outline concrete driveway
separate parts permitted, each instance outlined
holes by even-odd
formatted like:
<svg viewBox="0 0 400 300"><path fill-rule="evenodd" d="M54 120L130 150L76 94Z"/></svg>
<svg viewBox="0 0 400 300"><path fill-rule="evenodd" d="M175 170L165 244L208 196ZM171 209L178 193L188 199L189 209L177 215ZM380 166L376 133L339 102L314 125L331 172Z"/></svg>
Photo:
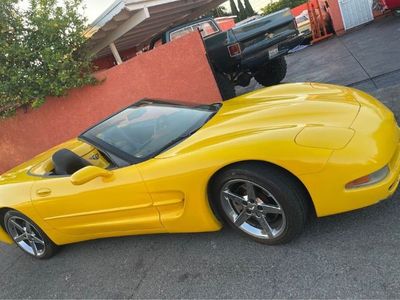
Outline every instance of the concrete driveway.
<svg viewBox="0 0 400 300"><path fill-rule="evenodd" d="M100 240L65 246L56 258L46 261L37 261L23 254L14 246L0 245L0 298L400 298L400 193L396 193L393 198L371 207L361 210L336 216L310 220L302 237L287 245L272 247L261 245L240 236L228 229L215 233L171 235L154 235ZM400 87L393 84L387 84L390 77L397 76L400 65L400 19L387 19L340 38L336 38L290 56L288 80L309 80L361 85L371 88L400 116L400 110L398 104ZM324 57L323 53L330 53L324 64L309 65L299 58L307 58L310 53ZM369 49L369 54L363 54L361 49ZM385 74L394 74L382 81Z"/></svg>
<svg viewBox="0 0 400 300"><path fill-rule="evenodd" d="M369 24L343 36L331 38L330 40L324 41L300 51L287 56L288 72L284 82L302 82L309 81L330 83L356 87L365 91L371 92L381 88L385 88L400 83L400 17L387 17L377 22ZM256 89L263 88L253 79L249 87L243 88L237 88L237 93L242 94Z"/></svg>

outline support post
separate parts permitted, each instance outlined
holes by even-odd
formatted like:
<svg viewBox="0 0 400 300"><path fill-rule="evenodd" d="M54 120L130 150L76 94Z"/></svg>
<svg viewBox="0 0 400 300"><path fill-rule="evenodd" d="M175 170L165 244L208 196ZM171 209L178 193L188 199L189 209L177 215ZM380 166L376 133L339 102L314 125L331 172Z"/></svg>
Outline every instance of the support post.
<svg viewBox="0 0 400 300"><path fill-rule="evenodd" d="M116 61L118 65L122 64L122 60L116 47L114 43L111 43L109 46Z"/></svg>

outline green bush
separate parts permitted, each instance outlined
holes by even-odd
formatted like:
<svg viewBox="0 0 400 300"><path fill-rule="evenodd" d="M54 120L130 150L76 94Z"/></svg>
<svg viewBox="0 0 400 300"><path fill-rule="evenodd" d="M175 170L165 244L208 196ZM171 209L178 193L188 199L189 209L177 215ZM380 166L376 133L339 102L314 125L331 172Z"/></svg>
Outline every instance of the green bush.
<svg viewBox="0 0 400 300"><path fill-rule="evenodd" d="M262 13L262 15L267 15L274 12L278 11L285 8L293 8L298 6L307 2L307 0L280 0L269 4L261 9Z"/></svg>
<svg viewBox="0 0 400 300"><path fill-rule="evenodd" d="M84 35L86 28L86 20L79 11L82 0L30 0L28 8L23 11L19 6L19 0L1 0L0 5L0 117L4 117L14 113L16 109L24 106L38 107L43 104L47 96L64 96L69 89L95 83L96 81L92 76L91 56L86 46L86 39Z"/></svg>

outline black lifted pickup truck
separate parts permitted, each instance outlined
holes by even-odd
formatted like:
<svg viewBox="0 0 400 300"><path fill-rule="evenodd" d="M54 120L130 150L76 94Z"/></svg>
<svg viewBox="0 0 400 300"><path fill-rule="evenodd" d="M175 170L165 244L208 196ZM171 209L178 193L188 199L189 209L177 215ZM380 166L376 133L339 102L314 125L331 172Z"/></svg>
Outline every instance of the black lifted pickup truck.
<svg viewBox="0 0 400 300"><path fill-rule="evenodd" d="M228 31L222 31L213 18L202 18L189 23L174 27L153 38L149 46L151 50L159 40L164 44L194 31L199 30L203 37L208 57L212 67L223 98L229 99L235 96L235 85L248 86L253 76L261 85L268 86L277 84L283 80L286 74L287 65L284 56L293 48L303 41L298 32L296 22L289 9L285 9L263 17L257 17L240 23Z"/></svg>

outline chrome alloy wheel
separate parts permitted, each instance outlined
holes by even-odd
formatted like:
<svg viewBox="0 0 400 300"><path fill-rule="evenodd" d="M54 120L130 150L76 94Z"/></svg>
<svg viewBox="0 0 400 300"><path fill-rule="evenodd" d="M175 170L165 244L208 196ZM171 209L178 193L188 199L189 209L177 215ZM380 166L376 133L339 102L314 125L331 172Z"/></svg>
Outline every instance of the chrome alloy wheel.
<svg viewBox="0 0 400 300"><path fill-rule="evenodd" d="M20 217L12 216L7 221L7 227L8 231L12 238L19 247L26 252L36 257L40 257L44 254L46 249L45 242L43 238L36 227L26 220Z"/></svg>
<svg viewBox="0 0 400 300"><path fill-rule="evenodd" d="M225 213L232 223L244 232L254 237L262 239L274 239L283 233L286 227L286 219L284 211L277 200L268 190L253 182L242 179L235 179L227 182L223 187L221 191L222 207Z"/></svg>

